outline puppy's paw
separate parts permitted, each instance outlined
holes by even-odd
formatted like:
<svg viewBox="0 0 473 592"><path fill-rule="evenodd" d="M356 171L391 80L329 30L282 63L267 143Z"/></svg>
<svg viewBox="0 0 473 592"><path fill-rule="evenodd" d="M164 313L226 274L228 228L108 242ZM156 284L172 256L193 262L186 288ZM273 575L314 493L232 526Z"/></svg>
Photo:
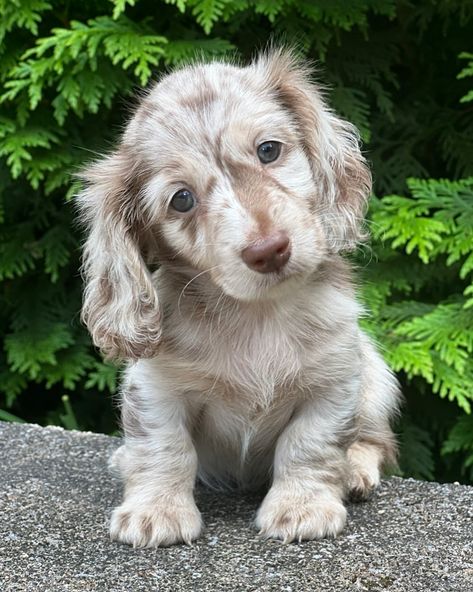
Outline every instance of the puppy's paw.
<svg viewBox="0 0 473 592"><path fill-rule="evenodd" d="M256 519L256 525L259 529L260 534L268 538L279 539L286 543L293 541L311 540L337 536L343 528L346 522L346 510L343 504L338 498L328 495L307 495L303 497L270 491L259 508Z"/></svg>
<svg viewBox="0 0 473 592"><path fill-rule="evenodd" d="M376 489L380 482L380 477L379 470L372 468L368 470L362 467L357 467L352 469L348 484L348 491L350 500L357 502L367 500L372 492Z"/></svg>
<svg viewBox="0 0 473 592"><path fill-rule="evenodd" d="M364 445L360 443L354 443L348 450L347 454L350 467L350 475L348 483L348 492L349 496L352 501L363 501L367 499L380 482L380 472L379 468L380 460L380 451L371 445Z"/></svg>
<svg viewBox="0 0 473 592"><path fill-rule="evenodd" d="M134 504L130 502L125 502L114 510L111 518L110 531L111 539L137 547L150 547L167 546L178 543L185 543L189 544L199 536L203 526L200 514L193 500L179 503L169 500L157 502L153 505Z"/></svg>

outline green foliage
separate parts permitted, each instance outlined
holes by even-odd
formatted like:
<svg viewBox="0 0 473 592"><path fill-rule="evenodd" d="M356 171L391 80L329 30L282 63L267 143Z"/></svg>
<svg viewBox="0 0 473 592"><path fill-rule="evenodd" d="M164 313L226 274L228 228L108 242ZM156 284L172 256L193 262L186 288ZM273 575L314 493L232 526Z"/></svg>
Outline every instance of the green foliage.
<svg viewBox="0 0 473 592"><path fill-rule="evenodd" d="M4 410L0 409L0 419L1 421L5 421L21 423L26 423L22 419Z"/></svg>
<svg viewBox="0 0 473 592"><path fill-rule="evenodd" d="M319 64L319 78L329 85L329 100L336 110L359 126L376 180L370 220L374 239L369 262L360 252L359 261L365 276L363 295L370 313L363 323L381 345L388 361L400 375L406 397L406 412L399 429L402 445L402 469L405 474L427 479L473 479L473 362L473 183L472 38L473 6L459 0L409 3L389 0L31 0L0 0L0 324L4 339L0 365L0 419L37 421L112 432L115 428L109 394L116 390L117 368L100 361L78 319L80 307L79 248L80 238L70 201L75 189L70 177L87 159L110 148L127 114L127 104L135 91L167 69L198 56L209 59L236 55L246 59L272 39L296 43L302 54Z"/></svg>
<svg viewBox="0 0 473 592"><path fill-rule="evenodd" d="M376 314L376 331L386 348L386 356L395 370L404 370L408 377L421 376L431 385L433 392L454 401L467 412L471 411L473 375L473 299L471 295L473 280L473 178L457 182L443 181L421 181L410 179L407 184L412 192L412 197L388 196L374 204L372 215L374 237L391 243L389 251L381 249L373 285L368 291L368 300L372 299L372 307ZM390 268L394 266L401 268L414 258L420 259L425 266L413 264L417 274L411 278L404 276L401 281L390 273ZM445 275L432 273L433 268L438 272L448 267L452 271ZM431 302L432 295L436 293L435 302Z"/></svg>
<svg viewBox="0 0 473 592"><path fill-rule="evenodd" d="M433 439L429 432L415 424L407 416L400 425L401 455L403 473L418 479L429 480L433 480L435 465L432 450L434 443Z"/></svg>
<svg viewBox="0 0 473 592"><path fill-rule="evenodd" d="M473 415L470 414L460 417L449 434L447 439L444 443L442 450L444 454L461 453L466 456L463 462L463 474L469 474L469 479L473 481L473 440L472 436L473 430Z"/></svg>
<svg viewBox="0 0 473 592"><path fill-rule="evenodd" d="M473 448L473 432L462 429L466 417L470 418L473 396L473 301L471 294L473 279L473 178L459 181L407 179L411 195L407 197L393 195L374 201L371 214L372 230L377 263L366 270L367 282L364 296L373 316L365 321L366 328L383 344L385 357L393 369L403 373L410 384L421 378L433 395L448 399L469 415L458 414L456 422L442 448L443 454L466 452ZM411 423L403 433L405 446L416 451L415 455L404 455L407 473L432 479L435 475L433 456L434 440L423 427ZM468 455L464 462L464 468L472 462ZM419 465L419 458L423 459L424 474ZM400 276L392 269L402 271Z"/></svg>
<svg viewBox="0 0 473 592"><path fill-rule="evenodd" d="M473 54L471 53L463 52L458 56L463 59L468 59L469 61L468 65L458 74L458 78L473 77ZM459 100L462 102L466 102L473 101L473 90L471 90Z"/></svg>

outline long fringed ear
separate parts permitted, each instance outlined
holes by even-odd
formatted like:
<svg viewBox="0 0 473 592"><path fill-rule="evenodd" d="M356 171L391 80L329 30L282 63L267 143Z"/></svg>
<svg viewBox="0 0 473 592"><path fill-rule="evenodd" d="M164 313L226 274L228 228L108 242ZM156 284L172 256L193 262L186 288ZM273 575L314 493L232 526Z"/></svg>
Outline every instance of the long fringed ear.
<svg viewBox="0 0 473 592"><path fill-rule="evenodd" d="M325 103L321 92L311 80L309 68L303 65L291 50L279 49L262 54L253 65L263 77L265 86L273 91L276 98L291 114L299 129L303 142L305 151L310 161L316 183L320 186L318 209L324 218L331 250L335 252L354 249L359 242L366 238L362 225L366 205L371 189L371 174L368 166L360 151L359 144L359 134L353 125L335 116Z"/></svg>
<svg viewBox="0 0 473 592"><path fill-rule="evenodd" d="M157 294L139 249L139 238L142 225L138 201L139 172L124 152L119 151L93 165L80 175L85 187L76 199L88 232L83 254L83 272L85 283L82 317L90 332L94 342L108 359L135 359L155 356L161 338L160 315Z"/></svg>

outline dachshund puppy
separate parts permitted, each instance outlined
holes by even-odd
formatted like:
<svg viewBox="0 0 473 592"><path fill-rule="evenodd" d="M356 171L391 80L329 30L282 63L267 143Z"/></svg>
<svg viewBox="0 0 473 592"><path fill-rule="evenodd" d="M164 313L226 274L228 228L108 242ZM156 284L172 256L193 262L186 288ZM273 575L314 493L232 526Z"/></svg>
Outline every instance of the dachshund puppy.
<svg viewBox="0 0 473 592"><path fill-rule="evenodd" d="M350 494L364 499L379 483L382 466L395 460L395 441L389 423L398 406L398 383L357 323L362 309L356 300L348 264L340 256L364 238L360 226L371 185L370 172L360 152L355 127L337 117L328 107L307 69L287 50L265 52L246 68L220 62L190 65L166 76L143 96L115 152L92 165L83 173L84 187L77 200L88 232L84 253L85 288L83 317L96 344L108 358L129 361L122 384L122 421L125 441L114 458L124 480L124 501L112 514L111 538L139 547L168 545L197 539L204 525L192 494L197 477L214 487L237 485L244 489L271 483L255 519L262 536L289 541L336 536L344 527L347 513L343 502Z"/></svg>

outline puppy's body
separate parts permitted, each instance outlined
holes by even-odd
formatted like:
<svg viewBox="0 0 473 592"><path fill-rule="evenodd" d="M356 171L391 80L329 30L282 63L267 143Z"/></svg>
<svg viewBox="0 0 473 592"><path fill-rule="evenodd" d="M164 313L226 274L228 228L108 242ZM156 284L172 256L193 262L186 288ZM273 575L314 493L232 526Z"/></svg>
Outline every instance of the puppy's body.
<svg viewBox="0 0 473 592"><path fill-rule="evenodd" d="M199 66L169 76L152 90L130 122L119 151L87 172L88 187L80 197L90 228L84 267L88 281L83 313L96 341L108 355L135 359L124 375L122 415L126 442L115 458L125 480L125 500L112 516L112 537L136 545L158 545L195 539L202 527L192 493L197 474L210 484L256 487L271 479L272 485L258 513L256 523L264 535L289 540L336 535L344 525L346 513L342 500L350 491L362 497L377 485L382 464L394 459L394 442L388 422L397 405L397 387L392 376L358 325L359 307L356 302L349 273L338 252L353 246L359 238L359 221L369 189L369 173L358 149L354 129L331 114L303 71L285 54L274 54L244 69L222 64ZM161 265L152 277L142 262L146 258ZM273 150L280 150L272 161L260 152L261 145ZM181 211L183 199L190 199L190 210Z"/></svg>
<svg viewBox="0 0 473 592"><path fill-rule="evenodd" d="M211 296L208 285L194 286L194 290L207 297L205 307L190 294L181 294L186 282L180 284L165 267L160 270L157 288L163 303L169 302L169 316L164 318L162 349L156 358L139 361L128 368L123 386L125 435L133 438L136 427L140 436L148 421L144 403L140 402L140 392L144 387L156 400L169 398L184 409L198 454L200 477L214 484L236 483L243 488L258 487L270 478L276 441L293 416L307 403L322 405L327 393L340 388L339 396L331 401L337 424L329 428L334 438L345 445L354 440L370 408L369 396L378 400L376 404L390 406L389 396L395 385L391 375L381 366L379 358L357 324L359 307L345 284L347 280L343 262L331 261L327 269L321 270L290 297L265 303L242 303L225 299L220 291ZM132 416L128 416L128 402L134 409ZM161 414L158 401L152 411ZM370 371L375 368L378 374L371 378ZM179 309L173 305L180 298Z"/></svg>

